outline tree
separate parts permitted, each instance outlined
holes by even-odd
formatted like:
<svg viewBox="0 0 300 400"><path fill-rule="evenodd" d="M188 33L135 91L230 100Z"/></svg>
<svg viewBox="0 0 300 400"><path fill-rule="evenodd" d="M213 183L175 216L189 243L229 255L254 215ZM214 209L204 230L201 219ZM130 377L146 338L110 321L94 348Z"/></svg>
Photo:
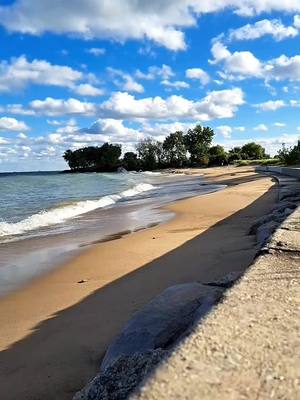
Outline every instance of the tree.
<svg viewBox="0 0 300 400"><path fill-rule="evenodd" d="M152 170L156 168L161 165L162 161L162 145L161 143L156 141L151 138L147 138L142 140L137 144L136 149L138 153L138 155L141 161L142 167L145 170Z"/></svg>
<svg viewBox="0 0 300 400"><path fill-rule="evenodd" d="M166 137L163 143L164 157L168 166L177 168L182 166L186 163L187 159L186 155L187 151L185 146L183 132L179 131L172 133Z"/></svg>
<svg viewBox="0 0 300 400"><path fill-rule="evenodd" d="M280 151L279 149L278 155L281 160L284 164L291 165L300 165L300 141L299 139L297 145L293 147L288 149L283 145L282 149Z"/></svg>
<svg viewBox="0 0 300 400"><path fill-rule="evenodd" d="M209 165L218 165L222 166L223 165L227 162L228 156L228 155L223 147L219 145L215 145L208 150L209 161Z"/></svg>
<svg viewBox="0 0 300 400"><path fill-rule="evenodd" d="M104 143L101 147L97 147L91 146L75 150L76 151L68 150L66 151L63 156L72 171L91 171L106 172L115 171L118 167L120 163L119 159L121 155L121 146L107 143Z"/></svg>
<svg viewBox="0 0 300 400"><path fill-rule="evenodd" d="M210 146L214 135L214 131L208 127L203 127L198 124L195 128L189 129L186 135L184 135L184 142L187 150L190 154L190 160L192 165L199 163L201 163L201 157L207 155Z"/></svg>
<svg viewBox="0 0 300 400"><path fill-rule="evenodd" d="M122 164L125 169L129 171L138 171L140 168L140 161L138 158L136 153L132 152L126 152L124 155Z"/></svg>
<svg viewBox="0 0 300 400"><path fill-rule="evenodd" d="M256 160L265 158L265 149L260 145L254 142L250 142L242 146L240 152L242 155L244 154L248 160L249 159ZM241 157L244 158L243 156Z"/></svg>

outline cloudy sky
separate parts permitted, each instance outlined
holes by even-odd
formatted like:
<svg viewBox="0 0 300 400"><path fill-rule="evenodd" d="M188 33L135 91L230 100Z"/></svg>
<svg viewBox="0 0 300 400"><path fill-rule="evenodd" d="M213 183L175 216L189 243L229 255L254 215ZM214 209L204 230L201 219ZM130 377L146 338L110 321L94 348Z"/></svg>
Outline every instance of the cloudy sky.
<svg viewBox="0 0 300 400"><path fill-rule="evenodd" d="M106 141L121 143L125 151L134 149L135 143L143 137L153 136L159 140L174 130L185 130L197 123L213 127L216 133L215 142L224 145L227 149L253 139L263 145L274 155L284 142L288 146L295 143L300 134L300 0L100 0L0 0L0 171L56 170L67 167L61 157L65 149L73 149L88 145L99 145Z"/></svg>

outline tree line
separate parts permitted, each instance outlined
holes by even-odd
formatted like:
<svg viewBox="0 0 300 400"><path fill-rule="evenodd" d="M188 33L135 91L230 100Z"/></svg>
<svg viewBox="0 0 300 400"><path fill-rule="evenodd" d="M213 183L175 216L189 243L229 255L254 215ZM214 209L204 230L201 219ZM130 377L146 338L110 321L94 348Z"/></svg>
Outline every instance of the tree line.
<svg viewBox="0 0 300 400"><path fill-rule="evenodd" d="M129 171L150 170L169 168L176 168L200 166L219 166L245 159L256 160L267 158L264 148L259 144L252 142L240 147L235 147L228 152L220 145L212 145L212 141L214 136L214 131L209 127L204 127L197 125L186 132L178 131L171 133L161 142L149 137L140 141L136 146L136 152L126 152L121 159L122 150L121 145L106 143L99 147L95 146L86 147L72 151L68 150L64 153L63 157L68 164L71 170L77 172L86 172L90 171L103 172L112 172L122 167Z"/></svg>

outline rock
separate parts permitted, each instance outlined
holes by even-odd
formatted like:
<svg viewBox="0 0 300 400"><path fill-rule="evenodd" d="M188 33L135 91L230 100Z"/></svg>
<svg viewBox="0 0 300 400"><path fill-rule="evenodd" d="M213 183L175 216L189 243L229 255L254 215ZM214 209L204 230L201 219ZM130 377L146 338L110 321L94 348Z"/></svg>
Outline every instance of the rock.
<svg viewBox="0 0 300 400"><path fill-rule="evenodd" d="M173 286L165 290L142 308L125 326L121 333L109 347L101 364L101 371L103 372L121 356L131 356L137 353L145 353L159 348L164 349L168 348L187 328L194 320L196 312L199 317L199 307L203 315L222 295L222 289L215 287L206 286L199 283L194 282Z"/></svg>
<svg viewBox="0 0 300 400"><path fill-rule="evenodd" d="M123 167L118 167L117 172L120 173L128 173L128 171Z"/></svg>
<svg viewBox="0 0 300 400"><path fill-rule="evenodd" d="M159 349L157 350L149 351L144 353L136 354L129 356L121 356L112 363L104 372L99 374L79 392L73 397L73 400L118 400L127 399L130 392L142 382L142 381L149 373L160 361L167 352L163 350Z"/></svg>
<svg viewBox="0 0 300 400"><path fill-rule="evenodd" d="M281 201L283 202L279 202L273 209L273 212L282 212L287 208L293 209L297 207L298 206L294 203L290 201Z"/></svg>
<svg viewBox="0 0 300 400"><path fill-rule="evenodd" d="M255 220L251 227L250 226L249 234L252 235L256 234L259 227L273 220L274 219L274 215L272 214L268 214Z"/></svg>
<svg viewBox="0 0 300 400"><path fill-rule="evenodd" d="M211 286L215 286L219 287L228 288L232 287L237 280L242 276L243 272L239 271L233 271L221 278L211 282L205 283L207 285Z"/></svg>
<svg viewBox="0 0 300 400"><path fill-rule="evenodd" d="M279 199L280 201L285 199L285 200L293 198L299 198L300 196L299 190L297 189L282 189L279 194Z"/></svg>
<svg viewBox="0 0 300 400"><path fill-rule="evenodd" d="M82 279L80 280L76 283L81 283L79 284L84 283L85 283L89 280L85 279Z"/></svg>
<svg viewBox="0 0 300 400"><path fill-rule="evenodd" d="M271 236L279 224L277 221L270 221L262 225L257 229L256 236L257 242L260 244L264 244Z"/></svg>

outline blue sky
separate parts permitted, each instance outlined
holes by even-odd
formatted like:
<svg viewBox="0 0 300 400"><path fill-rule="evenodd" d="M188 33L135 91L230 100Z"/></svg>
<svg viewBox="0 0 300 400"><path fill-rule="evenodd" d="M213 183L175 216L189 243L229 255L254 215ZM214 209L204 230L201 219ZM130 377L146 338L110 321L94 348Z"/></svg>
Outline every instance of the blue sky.
<svg viewBox="0 0 300 400"><path fill-rule="evenodd" d="M1 0L0 5L0 171L17 171L62 169L66 166L61 156L67 148L75 149L87 145L99 145L106 141L121 143L124 151L134 149L136 142L145 137L152 136L161 141L169 133L176 130L185 130L198 123L213 127L216 133L215 141L228 148L254 139L263 145L274 155L284 142L288 146L295 144L300 133L300 0L244 0L175 0L171 2L122 0L106 1L91 0L62 2L58 0Z"/></svg>

